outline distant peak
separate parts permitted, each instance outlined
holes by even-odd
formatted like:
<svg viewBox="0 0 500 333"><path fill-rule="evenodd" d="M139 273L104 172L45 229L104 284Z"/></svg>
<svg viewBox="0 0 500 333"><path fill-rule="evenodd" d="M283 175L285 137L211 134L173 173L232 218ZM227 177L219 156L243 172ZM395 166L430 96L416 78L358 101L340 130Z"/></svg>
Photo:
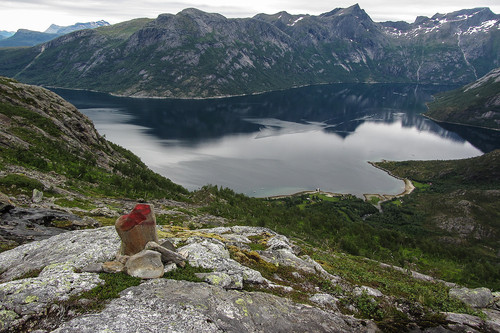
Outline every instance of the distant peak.
<svg viewBox="0 0 500 333"><path fill-rule="evenodd" d="M183 9L180 13L179 11L180 14L185 14L200 13L204 13L204 12L196 8L192 7L188 8Z"/></svg>
<svg viewBox="0 0 500 333"><path fill-rule="evenodd" d="M51 24L49 28L48 28L43 32L48 33L57 33L58 30L62 28L63 27L55 24Z"/></svg>
<svg viewBox="0 0 500 333"><path fill-rule="evenodd" d="M329 12L319 15L322 17L326 17L338 15L351 15L360 16L360 18L369 18L369 15L360 7L358 3L346 8L337 8Z"/></svg>

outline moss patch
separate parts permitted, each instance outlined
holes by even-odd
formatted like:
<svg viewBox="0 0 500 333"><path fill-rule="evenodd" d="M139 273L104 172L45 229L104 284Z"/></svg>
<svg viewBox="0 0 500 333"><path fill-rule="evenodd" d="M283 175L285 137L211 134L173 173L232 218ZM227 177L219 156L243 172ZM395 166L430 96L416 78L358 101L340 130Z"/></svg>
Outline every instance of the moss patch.
<svg viewBox="0 0 500 333"><path fill-rule="evenodd" d="M204 282L204 280L199 278L194 274L199 273L209 273L213 271L211 269L207 269L200 267L196 267L192 266L187 262L185 268L178 268L170 272L165 273L163 277L168 279L179 280L184 280L194 282Z"/></svg>
<svg viewBox="0 0 500 333"><path fill-rule="evenodd" d="M106 300L119 297L119 293L127 288L138 285L142 282L140 278L133 277L123 273L109 274L111 273L100 273L99 276L105 283L70 299L71 305L79 312L99 311L104 308ZM80 299L87 299L91 301L84 306L79 305L78 300Z"/></svg>

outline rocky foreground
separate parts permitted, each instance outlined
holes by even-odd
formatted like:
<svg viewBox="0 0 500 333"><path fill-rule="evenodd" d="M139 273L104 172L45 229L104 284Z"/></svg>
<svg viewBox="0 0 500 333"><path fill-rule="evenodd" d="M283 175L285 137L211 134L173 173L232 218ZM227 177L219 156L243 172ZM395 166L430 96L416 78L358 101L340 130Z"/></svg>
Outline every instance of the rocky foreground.
<svg viewBox="0 0 500 333"><path fill-rule="evenodd" d="M374 332L379 330L373 321L358 319L342 313L347 308L354 313L358 311L353 304L347 304L334 294L322 291L313 281L321 281L340 286L351 293L373 298L389 298L376 289L365 286L354 286L329 273L307 255L300 255L300 249L286 237L266 228L236 226L194 230L189 230L178 227L158 226L159 241L169 240L192 267L203 267L211 273L196 273L204 282L191 282L166 278L148 279L121 292L120 297L110 300L103 309L93 313L80 313L73 310L67 300L83 305L89 300L77 297L83 292L105 283L100 277L103 263L114 260L120 247L120 239L114 227L65 232L44 240L31 242L0 254L0 332L26 331L47 332L304 332ZM446 313L444 325L432 328L414 327L416 332L445 332L449 331L488 332L500 331L499 298L486 289L472 290L454 288L456 295L479 308L488 307L489 318L485 320L471 315ZM287 283L279 284L264 278L257 268L269 265L288 268L294 278L294 284ZM305 296L300 304L288 298L296 292L298 287ZM264 246L262 250L250 250L256 239ZM259 291L247 291L249 287Z"/></svg>

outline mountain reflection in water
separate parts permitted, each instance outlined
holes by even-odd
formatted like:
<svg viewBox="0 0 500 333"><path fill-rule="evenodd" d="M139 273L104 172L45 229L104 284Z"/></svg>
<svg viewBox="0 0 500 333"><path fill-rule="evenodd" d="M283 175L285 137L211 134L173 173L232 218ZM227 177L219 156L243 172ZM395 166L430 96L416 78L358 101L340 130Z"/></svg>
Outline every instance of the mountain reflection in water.
<svg viewBox="0 0 500 333"><path fill-rule="evenodd" d="M402 191L403 183L368 165L367 160L446 159L472 157L500 146L498 135L479 129L442 126L419 115L426 110L425 104L433 94L451 87L377 84L335 84L299 88L257 95L203 100L141 99L115 97L97 93L59 89L54 90L75 105L93 120L98 130L110 140L131 150L138 155L154 170L191 189L210 183L229 187L237 191L256 196L266 196L320 188L326 191L357 194L370 193L396 194Z"/></svg>

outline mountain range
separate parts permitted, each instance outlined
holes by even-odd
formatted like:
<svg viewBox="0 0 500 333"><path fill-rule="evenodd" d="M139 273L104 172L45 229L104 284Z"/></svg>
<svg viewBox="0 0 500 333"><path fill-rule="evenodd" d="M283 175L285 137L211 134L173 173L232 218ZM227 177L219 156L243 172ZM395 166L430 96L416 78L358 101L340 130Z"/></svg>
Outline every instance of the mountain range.
<svg viewBox="0 0 500 333"><path fill-rule="evenodd" d="M398 22L375 23L357 4L347 8L338 8L320 15L293 15L283 12L272 15L259 14L251 18L229 19L223 16L190 8L175 14L163 14L154 19L138 19L96 29L73 32L41 45L26 49L0 49L0 74L30 83L52 86L95 90L121 95L141 97L209 97L248 94L306 85L339 82L395 82L465 84L475 80L500 64L500 17L487 8L468 9L446 14L437 14L432 17L418 17L414 23Z"/></svg>
<svg viewBox="0 0 500 333"><path fill-rule="evenodd" d="M32 46L47 42L57 37L76 31L86 29L91 29L110 25L105 21L101 20L96 22L78 23L68 26L60 26L53 24L45 31L43 32L34 31L26 29L20 29L14 33L5 32L0 34L4 36L4 39L0 38L0 47L9 47Z"/></svg>

